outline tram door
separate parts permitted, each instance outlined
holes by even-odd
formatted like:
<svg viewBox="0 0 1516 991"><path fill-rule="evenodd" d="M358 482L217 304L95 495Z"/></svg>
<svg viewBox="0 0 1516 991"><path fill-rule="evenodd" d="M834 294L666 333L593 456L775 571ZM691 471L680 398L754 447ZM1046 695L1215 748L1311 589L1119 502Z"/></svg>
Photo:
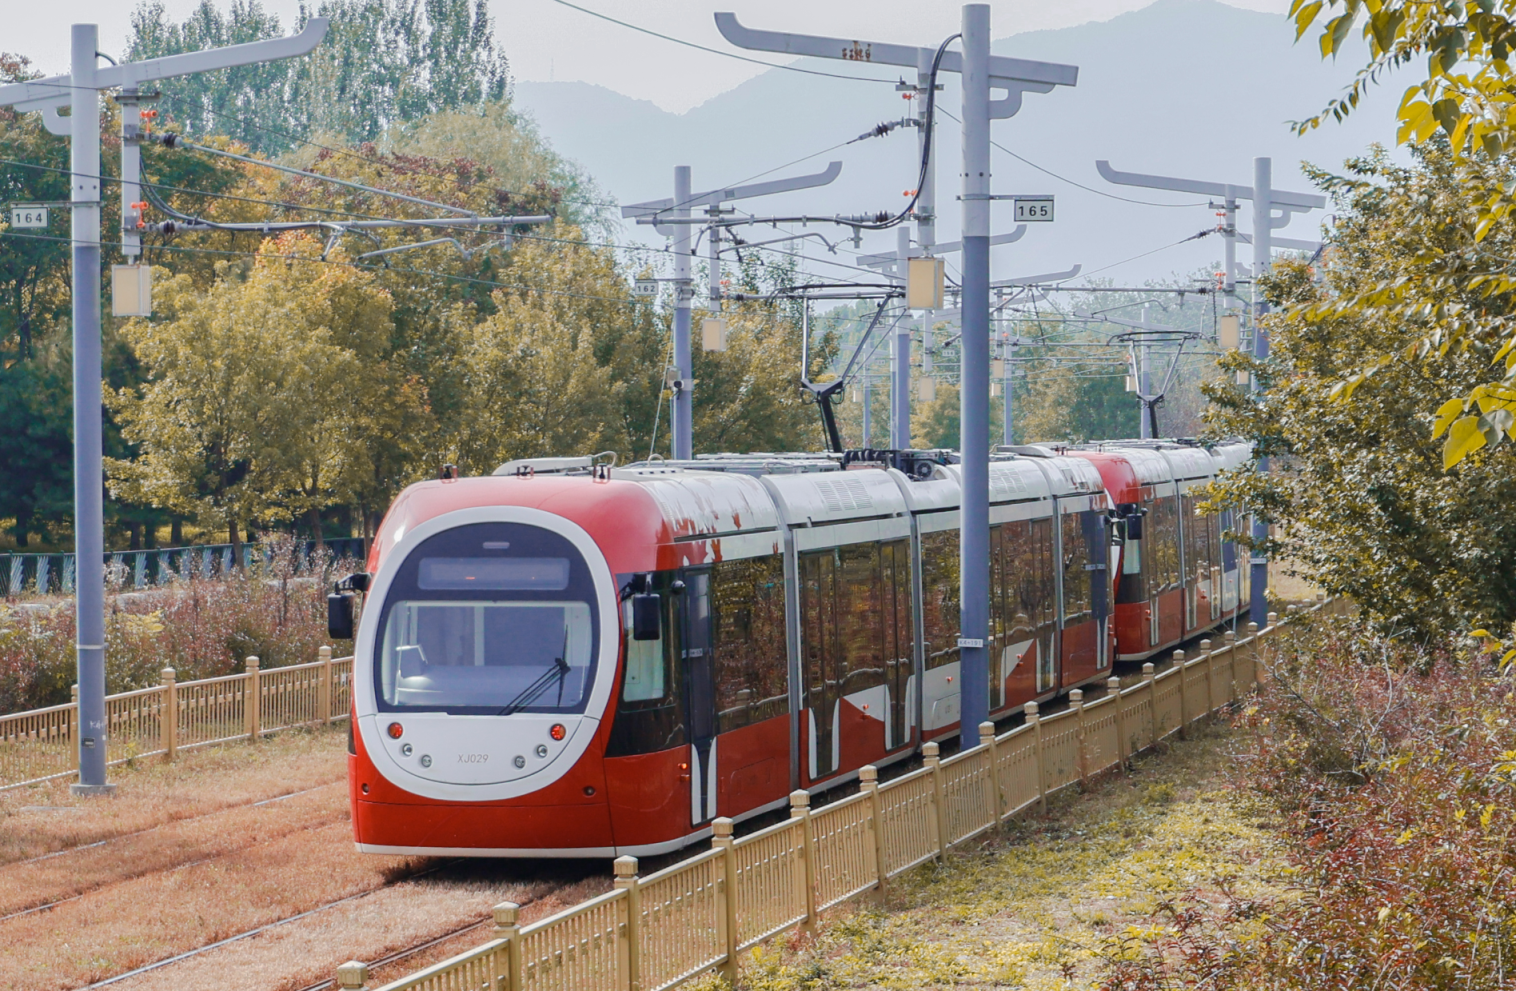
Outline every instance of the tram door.
<svg viewBox="0 0 1516 991"><path fill-rule="evenodd" d="M713 649L713 617L710 570L697 570L684 573L685 588L680 599L682 619L681 656L689 733L688 775L691 792L691 825L701 825L716 816L716 699Z"/></svg>

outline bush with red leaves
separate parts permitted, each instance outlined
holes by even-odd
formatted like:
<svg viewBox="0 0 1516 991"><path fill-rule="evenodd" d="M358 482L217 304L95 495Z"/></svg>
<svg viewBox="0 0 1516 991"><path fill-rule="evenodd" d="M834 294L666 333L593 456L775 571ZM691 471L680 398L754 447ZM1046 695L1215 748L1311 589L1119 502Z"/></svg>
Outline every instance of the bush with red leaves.
<svg viewBox="0 0 1516 991"><path fill-rule="evenodd" d="M1155 921L1158 937L1133 937L1107 954L1104 991L1155 991L1174 988L1391 989L1516 989L1516 807L1516 702L1511 675L1480 649L1452 642L1436 653L1408 649L1359 628L1303 629L1288 650L1269 658L1270 680L1237 718L1246 742L1232 777L1239 799L1259 798L1278 821L1288 847L1291 871L1276 898L1259 905L1231 897L1219 908L1193 891L1166 904Z"/></svg>
<svg viewBox="0 0 1516 991"><path fill-rule="evenodd" d="M335 566L326 555L312 554L309 561L297 561L288 546L280 546L269 561L229 575L210 577L187 573L161 590L108 597L106 624L107 691L113 693L159 684L163 667L174 667L179 681L219 676L242 670L246 656L258 656L264 669L316 660L318 648L327 643L325 615L325 578ZM13 611L0 617L0 714L66 703L75 678L75 618L72 601L65 601L46 612Z"/></svg>

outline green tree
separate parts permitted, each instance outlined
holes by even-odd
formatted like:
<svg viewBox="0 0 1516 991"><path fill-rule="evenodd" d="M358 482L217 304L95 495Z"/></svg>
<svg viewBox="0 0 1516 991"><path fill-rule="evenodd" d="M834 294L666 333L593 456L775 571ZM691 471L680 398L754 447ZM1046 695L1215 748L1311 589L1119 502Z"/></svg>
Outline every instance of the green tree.
<svg viewBox="0 0 1516 991"><path fill-rule="evenodd" d="M370 476L379 448L406 440L374 426L399 419L408 398L401 379L382 360L390 328L391 299L366 273L344 264L340 253L328 264L320 263L321 245L305 235L290 235L266 243L245 278L229 267L210 290L201 290L188 275L173 276L162 286L156 306L161 319L131 321L123 331L148 373L140 388L125 388L107 396L127 439L138 446L137 458L106 461L113 492L198 517L206 527L223 526L235 545L249 525L287 520L330 504L350 501Z"/></svg>
<svg viewBox="0 0 1516 991"><path fill-rule="evenodd" d="M1370 87L1391 72L1412 65L1424 65L1420 78L1405 90L1396 111L1400 125L1397 140L1423 147L1442 141L1456 162L1448 176L1456 181L1458 243L1449 251L1425 258L1415 283L1374 284L1326 303L1336 315L1421 328L1422 334L1397 352L1344 368L1332 392L1346 403L1364 383L1399 362L1426 366L1426 375L1441 376L1440 363L1460 361L1455 352L1474 352L1485 359L1485 371L1455 397L1428 397L1437 409L1434 434L1443 438L1443 463L1449 468L1478 450L1516 436L1516 332L1507 301L1516 289L1507 254L1495 244L1504 240L1516 205L1516 187L1499 164L1516 148L1516 75L1509 60L1516 41L1516 4L1510 0L1428 3L1416 0L1293 0L1290 11L1298 39L1315 26L1323 58L1343 53L1356 25L1368 46L1368 58L1346 95L1331 101L1322 112L1296 125L1301 132L1354 112Z"/></svg>
<svg viewBox="0 0 1516 991"><path fill-rule="evenodd" d="M302 58L220 70L163 82L162 87L168 111L195 135L225 134L262 153L288 151L301 137L326 132L354 141L377 141L392 125L442 111L504 98L508 87L507 60L496 50L485 0L323 0L313 15L331 18L332 26L325 40L313 53ZM125 57L133 61L275 37L285 33L278 19L256 0L234 0L224 15L210 0L203 0L182 23L173 22L162 2L142 2L132 14L132 31ZM302 27L313 11L303 6L296 27Z"/></svg>
<svg viewBox="0 0 1516 991"><path fill-rule="evenodd" d="M1266 364L1234 353L1224 365L1253 372L1264 390L1255 396L1225 381L1206 387L1214 405L1208 417L1217 434L1240 434L1254 440L1256 453L1274 458L1272 473L1242 470L1216 488L1220 503L1250 507L1275 525L1264 549L1331 593L1347 593L1388 630L1423 639L1473 623L1504 627L1516 619L1516 586L1507 579L1516 567L1516 529L1508 509L1516 500L1516 479L1503 459L1478 451L1446 473L1430 410L1443 395L1468 390L1486 374L1495 346L1474 340L1434 361L1402 360L1442 312L1472 309L1508 316L1509 297L1487 297L1475 287L1456 294L1428 273L1472 244L1478 218L1463 196L1472 160L1457 161L1443 144L1416 150L1417 165L1397 167L1382 153L1349 163L1346 176L1315 175L1335 197L1336 222L1322 263L1285 262L1265 288L1278 311L1266 318L1273 348ZM1385 286L1400 286L1421 318L1390 320L1339 303L1385 291ZM1332 386L1366 363L1379 369L1359 385L1354 403L1339 403L1328 397ZM1503 225L1485 238L1492 251L1516 252L1511 229ZM1476 177L1489 184L1516 179L1509 162Z"/></svg>

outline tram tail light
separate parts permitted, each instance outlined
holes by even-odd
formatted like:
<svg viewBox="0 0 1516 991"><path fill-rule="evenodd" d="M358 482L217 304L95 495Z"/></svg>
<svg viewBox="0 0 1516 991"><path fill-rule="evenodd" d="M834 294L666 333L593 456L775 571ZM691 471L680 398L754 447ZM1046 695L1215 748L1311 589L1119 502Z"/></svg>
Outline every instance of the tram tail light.
<svg viewBox="0 0 1516 991"><path fill-rule="evenodd" d="M399 739L403 734L403 728L401 724L397 722L393 722L388 725L387 730L389 736L393 739Z"/></svg>
<svg viewBox="0 0 1516 991"><path fill-rule="evenodd" d="M566 728L562 723L552 725L550 731L550 735L553 740L558 741L564 740L566 735Z"/></svg>

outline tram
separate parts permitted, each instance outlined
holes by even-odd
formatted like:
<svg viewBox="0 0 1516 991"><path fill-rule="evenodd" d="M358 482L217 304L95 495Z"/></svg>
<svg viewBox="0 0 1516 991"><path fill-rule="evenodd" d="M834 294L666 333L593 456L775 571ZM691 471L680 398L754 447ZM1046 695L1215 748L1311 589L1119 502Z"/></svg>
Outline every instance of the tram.
<svg viewBox="0 0 1516 991"><path fill-rule="evenodd" d="M510 462L489 476L420 482L399 495L375 537L365 573L345 578L329 601L333 636L355 636L349 778L355 842L365 853L503 857L596 857L661 854L706 837L716 816L742 820L784 805L792 789L825 790L959 732L958 579L960 470L953 452L859 452L836 455L727 455L617 467L578 457ZM1133 442L1073 449L1005 448L990 463L990 706L993 719L1109 675L1114 660L1140 660L1236 615L1246 574L1213 518L1195 515L1197 487L1247 456L1247 447Z"/></svg>

